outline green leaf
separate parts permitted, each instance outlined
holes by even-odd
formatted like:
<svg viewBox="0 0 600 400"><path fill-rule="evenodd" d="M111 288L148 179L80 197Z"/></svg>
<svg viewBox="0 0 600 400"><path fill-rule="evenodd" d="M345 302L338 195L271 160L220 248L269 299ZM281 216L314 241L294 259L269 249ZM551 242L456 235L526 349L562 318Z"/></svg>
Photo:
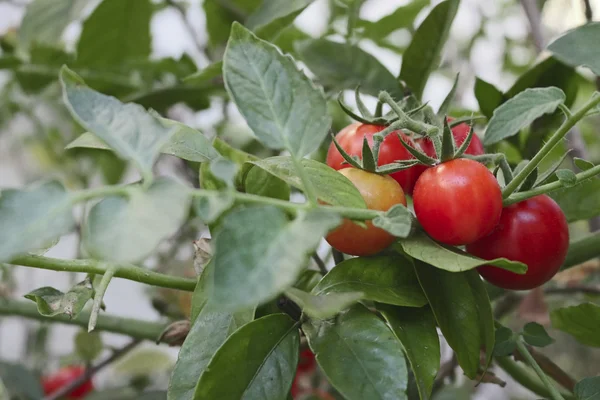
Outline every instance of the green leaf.
<svg viewBox="0 0 600 400"><path fill-rule="evenodd" d="M245 23L247 28L257 33L258 36L264 39L269 40L276 38L281 31L291 25L296 18L305 8L311 4L314 0L273 0L263 2L259 8L249 16Z"/></svg>
<svg viewBox="0 0 600 400"><path fill-rule="evenodd" d="M596 51L589 51L597 46L597 40L600 34L600 23L595 22L586 24L568 32L551 43L548 48L556 57L567 64L575 67L580 66L585 66L591 69L595 75L600 75L600 56Z"/></svg>
<svg viewBox="0 0 600 400"><path fill-rule="evenodd" d="M577 400L600 400L600 377L591 377L583 379L576 384L573 392Z"/></svg>
<svg viewBox="0 0 600 400"><path fill-rule="evenodd" d="M198 316L205 307L209 300L214 287L214 267L215 263L211 257L205 265L203 265L205 260L200 260L197 258L204 258L205 255L199 254L197 250L194 259L194 266L198 268L203 267L202 271L200 275L192 297L192 302L190 320L191 324L193 325ZM195 264L199 263L199 265Z"/></svg>
<svg viewBox="0 0 600 400"><path fill-rule="evenodd" d="M421 307L427 304L427 300L419 284L411 262L398 255L382 255L380 256L352 258L337 264L317 285L313 290L314 294L357 292L362 292L364 299L392 305L415 307Z"/></svg>
<svg viewBox="0 0 600 400"><path fill-rule="evenodd" d="M343 206L357 208L366 208L365 202L357 188L344 176L325 164L309 159L301 159L302 163L309 181L313 184L318 198L325 203L335 206ZM251 164L257 166L300 190L304 190L303 184L301 179L297 174L293 161L290 156L277 156L261 160L251 161Z"/></svg>
<svg viewBox="0 0 600 400"><path fill-rule="evenodd" d="M553 328L563 331L571 335L581 343L588 346L596 347L600 347L600 335L597 334L600 332L600 306L592 303L585 303L575 306L562 308L551 311L550 315Z"/></svg>
<svg viewBox="0 0 600 400"><path fill-rule="evenodd" d="M340 223L339 216L318 210L299 214L295 220L289 222L285 213L279 209L272 206L262 206L242 209L228 214L223 220L219 230L215 235L215 250L214 257L215 263L214 290L210 299L224 309L240 309L249 305L260 304L273 298L294 283L307 262L309 255L314 252L323 236Z"/></svg>
<svg viewBox="0 0 600 400"><path fill-rule="evenodd" d="M310 347L316 355L316 359L333 386L348 400L377 400L390 399L399 400L406 399L406 391L408 379L408 372L401 344L384 322L361 305L356 305L332 321L313 320L303 324L303 330L308 339Z"/></svg>
<svg viewBox="0 0 600 400"><path fill-rule="evenodd" d="M0 262L8 262L15 256L29 251L42 248L52 241L71 230L74 225L71 209L72 205L70 196L59 182L51 181L20 190L12 189L5 189L0 192L0 248Z"/></svg>
<svg viewBox="0 0 600 400"><path fill-rule="evenodd" d="M481 112L489 119L492 117L494 110L504 102L504 95L501 91L491 84L479 78L476 78L475 87L474 89L476 98L478 102Z"/></svg>
<svg viewBox="0 0 600 400"><path fill-rule="evenodd" d="M229 35L231 26L234 21L240 21L260 7L262 0L231 0L227 3L223 3L219 0L205 0L202 5L206 18L206 25L210 47L214 49L225 43Z"/></svg>
<svg viewBox="0 0 600 400"><path fill-rule="evenodd" d="M562 188L548 194L559 204L569 223L581 220L587 220L600 214L600 202L597 201L600 194L600 179L590 179L579 183L572 187Z"/></svg>
<svg viewBox="0 0 600 400"><path fill-rule="evenodd" d="M401 343L408 358L414 375L421 400L426 400L430 398L434 381L440 366L440 345L434 315L429 307L419 308L398 307L381 304L377 304L377 308L381 313Z"/></svg>
<svg viewBox="0 0 600 400"><path fill-rule="evenodd" d="M343 43L334 42L324 39L313 39L296 43L295 49L308 67L318 78L320 83L327 87L329 91L335 92L346 89L353 90L359 85L362 92L377 97L381 91L387 91L396 99L400 100L403 96L402 85L375 57L358 47Z"/></svg>
<svg viewBox="0 0 600 400"><path fill-rule="evenodd" d="M374 22L363 20L358 20L358 26L363 29L362 36L376 41L385 39L387 36L396 31L403 28L412 28L415 19L422 9L429 4L429 0L415 0L406 5L399 7L393 12Z"/></svg>
<svg viewBox="0 0 600 400"><path fill-rule="evenodd" d="M211 224L217 220L223 213L233 207L235 199L230 191L211 191L208 195L200 197L194 200L193 206L198 217L206 224Z"/></svg>
<svg viewBox="0 0 600 400"><path fill-rule="evenodd" d="M85 86L80 77L67 68L63 66L60 76L63 92L63 99L73 118L85 128L100 138L124 159L132 160L144 175L150 175L152 167L161 149L168 141L175 131L175 128L167 128L140 106L133 104L124 104L115 98L101 94Z"/></svg>
<svg viewBox="0 0 600 400"><path fill-rule="evenodd" d="M548 334L542 325L534 322L528 322L524 327L522 332L523 338L529 345L539 347L545 347L553 343L555 341Z"/></svg>
<svg viewBox="0 0 600 400"><path fill-rule="evenodd" d="M183 78L183 82L187 85L194 86L204 86L208 84L212 84L214 86L222 86L223 82L221 77L222 75L223 61L217 61L198 71L190 75Z"/></svg>
<svg viewBox="0 0 600 400"><path fill-rule="evenodd" d="M132 0L128 1L116 0L103 0L83 24L80 38L77 44L77 65L112 68L116 65L123 64L129 60L138 60L148 58L151 52L150 22L153 12L153 6L151 0Z"/></svg>
<svg viewBox="0 0 600 400"><path fill-rule="evenodd" d="M103 349L103 344L101 336L98 332L88 332L84 330L80 330L75 337L75 350L79 357L84 361L88 363L96 359L101 353Z"/></svg>
<svg viewBox="0 0 600 400"><path fill-rule="evenodd" d="M517 134L522 129L526 127L542 115L554 112L560 104L564 103L566 98L563 91L555 87L541 88L528 89L518 94L506 102L496 109L489 123L483 140L485 145L490 145Z"/></svg>
<svg viewBox="0 0 600 400"><path fill-rule="evenodd" d="M451 104L454 99L458 84L460 74L457 74L454 81L450 91L449 92L443 101L437 113L438 117L445 117L450 109Z"/></svg>
<svg viewBox="0 0 600 400"><path fill-rule="evenodd" d="M523 263L507 260L509 259L501 258L490 260L484 260L471 255L462 250L455 247L447 246L435 241L425 234L420 232L402 240L395 246L402 251L412 257L427 263L435 267L451 272L458 272L470 270L483 265L492 265L513 272L520 274L524 274L527 270L527 266Z"/></svg>
<svg viewBox="0 0 600 400"><path fill-rule="evenodd" d="M210 171L213 177L217 179L230 188L234 188L234 182L239 168L236 163L223 157L220 157L215 159L210 162Z"/></svg>
<svg viewBox="0 0 600 400"><path fill-rule="evenodd" d="M154 88L146 89L136 92L124 97L124 102L129 102L136 103L146 108L151 108L160 113L166 113L171 106L181 103L185 104L194 110L202 110L210 107L210 99L209 95L218 93L221 86L220 84L214 87L208 85L201 87L177 84Z"/></svg>
<svg viewBox="0 0 600 400"><path fill-rule="evenodd" d="M458 8L459 0L446 0L433 8L433 9L417 29L410 44L403 55L403 60L399 78L410 88L415 96L419 99L421 98L430 73L439 66L443 49L449 35L450 29Z"/></svg>
<svg viewBox="0 0 600 400"><path fill-rule="evenodd" d="M415 270L424 291L440 328L449 345L455 351L458 362L468 377L472 379L476 377L480 367L480 352L483 347L486 351L488 365L491 358L495 341L495 331L491 305L483 282L475 270L455 273L445 271L420 262L415 262Z"/></svg>
<svg viewBox="0 0 600 400"><path fill-rule="evenodd" d="M218 311L208 307L202 308L180 350L169 384L167 399L171 400L193 400L197 384L201 376L205 372L210 361L214 355L232 333L242 326L252 321L254 314L253 309L232 314Z"/></svg>
<svg viewBox="0 0 600 400"><path fill-rule="evenodd" d="M405 238L411 233L412 221L413 218L411 214L405 206L399 204L394 206L384 213L384 214L377 217L372 220L373 225L385 230L396 237Z"/></svg>
<svg viewBox="0 0 600 400"><path fill-rule="evenodd" d="M305 314L312 318L321 319L327 319L332 317L344 310L364 297L362 292L346 292L314 295L292 287L285 291L285 295L300 306Z"/></svg>
<svg viewBox="0 0 600 400"><path fill-rule="evenodd" d="M276 47L258 38L253 33L234 22L225 54L223 71L226 88L236 105L259 140L269 148L287 150L296 157L302 157L316 150L327 134L332 120L327 115L326 103L322 93L314 87L304 74L300 72L292 59L281 54Z"/></svg>
<svg viewBox="0 0 600 400"><path fill-rule="evenodd" d="M511 355L516 349L517 344L516 341L517 339L514 334L512 330L506 327L502 326L496 330L495 336L494 355L502 357Z"/></svg>
<svg viewBox="0 0 600 400"><path fill-rule="evenodd" d="M574 156L573 160L574 164L582 171L585 171L590 169L594 167L595 165L591 162Z"/></svg>
<svg viewBox="0 0 600 400"><path fill-rule="evenodd" d="M295 375L299 352L299 332L296 323L288 316L284 314L272 314L256 320L244 326L232 334L216 352L197 384L194 400L237 399L248 399L277 400L286 398Z"/></svg>
<svg viewBox="0 0 600 400"><path fill-rule="evenodd" d="M572 170L568 169L560 169L556 171L556 175L560 182L566 187L571 187L577 184L577 178L575 174Z"/></svg>
<svg viewBox="0 0 600 400"><path fill-rule="evenodd" d="M83 243L86 249L94 258L116 262L138 262L154 251L161 240L174 234L180 227L188 215L190 199L190 190L179 183L168 178L159 178L145 191L139 187L132 187L127 197L112 196L104 199L98 203L91 209L83 230Z"/></svg>
<svg viewBox="0 0 600 400"><path fill-rule="evenodd" d="M74 19L78 17L81 11L87 4L89 0L56 0L52 1L42 0L36 0L28 4L20 27L17 36L17 45L19 49L26 52L33 43L55 44L59 44L64 30L69 23Z"/></svg>
<svg viewBox="0 0 600 400"><path fill-rule="evenodd" d="M94 296L94 290L91 281L87 277L85 280L72 287L66 294L51 287L42 287L28 293L24 297L37 303L38 312L42 315L50 317L62 314L68 315L71 319L76 317L82 310L86 303Z"/></svg>
<svg viewBox="0 0 600 400"><path fill-rule="evenodd" d="M309 292L313 290L315 286L319 283L322 278L321 272L314 270L305 270L300 276L298 280L295 282L294 287L301 290Z"/></svg>
<svg viewBox="0 0 600 400"><path fill-rule="evenodd" d="M253 194L261 196L284 200L289 200L291 192L290 187L285 181L260 168L252 168L245 174L244 181L244 188L247 193Z"/></svg>
<svg viewBox="0 0 600 400"><path fill-rule="evenodd" d="M44 392L39 377L20 365L4 362L0 362L0 377L1 381L7 390L9 395L8 399L27 400L38 400L44 398Z"/></svg>

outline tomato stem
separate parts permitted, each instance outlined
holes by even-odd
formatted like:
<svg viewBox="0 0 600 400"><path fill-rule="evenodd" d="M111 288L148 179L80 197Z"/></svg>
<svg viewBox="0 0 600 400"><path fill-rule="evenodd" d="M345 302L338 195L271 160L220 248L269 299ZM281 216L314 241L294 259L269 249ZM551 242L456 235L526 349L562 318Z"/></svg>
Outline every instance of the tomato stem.
<svg viewBox="0 0 600 400"><path fill-rule="evenodd" d="M98 316L101 308L104 295L111 281L118 269L117 265L107 264L102 264L105 268L106 271L103 276L97 288L95 288L96 292L95 293L91 312L88 324L88 332L93 331L97 323Z"/></svg>
<svg viewBox="0 0 600 400"><path fill-rule="evenodd" d="M551 399L556 400L565 400L564 398L552 383L533 357L527 348L522 338L519 338L516 343L520 354L522 355L527 362L534 370L544 385L548 390Z"/></svg>
<svg viewBox="0 0 600 400"><path fill-rule="evenodd" d="M600 93L596 92L587 103L582 106L579 110L566 119L560 127L549 139L535 156L531 160L513 179L503 190L503 198L508 198L525 180L546 156L565 136L573 126L586 115L588 111L600 103Z"/></svg>

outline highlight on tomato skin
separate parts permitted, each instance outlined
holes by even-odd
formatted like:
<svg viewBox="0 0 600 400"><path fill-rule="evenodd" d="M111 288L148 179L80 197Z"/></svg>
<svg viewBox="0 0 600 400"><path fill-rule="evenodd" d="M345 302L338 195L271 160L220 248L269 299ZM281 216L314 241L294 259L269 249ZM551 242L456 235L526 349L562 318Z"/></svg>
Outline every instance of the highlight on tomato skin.
<svg viewBox="0 0 600 400"><path fill-rule="evenodd" d="M484 266L477 268L480 275L493 285L506 289L517 290L529 290L544 284L548 281L558 272L566 257L569 244L569 234L568 225L564 214L556 202L547 195L539 195L504 208L498 225L491 234L467 246L467 252L484 259L505 258L514 261L520 261L528 266L527 272L521 275L492 266Z"/></svg>
<svg viewBox="0 0 600 400"><path fill-rule="evenodd" d="M379 125L372 125L360 123L353 123L340 131L336 136L337 141L340 145L349 155L361 157L364 138L366 137L370 146L373 146L373 136L377 133L382 131L387 127ZM406 149L401 142L400 135L404 141L413 147L419 150L418 145L410 137L403 133L399 132L393 132L386 136L380 147L379 153L378 164L380 166L403 160L410 160L414 158ZM420 165L390 174L390 176L398 182L406 194L411 194L417 179L424 167ZM345 160L333 142L329 145L326 161L327 165L337 170L351 167Z"/></svg>
<svg viewBox="0 0 600 400"><path fill-rule="evenodd" d="M434 239L442 243L455 246L470 244L489 234L499 221L502 210L502 193L499 185L493 174L483 165L475 161L467 159L454 159L426 170L416 183L413 195L413 203L416 216L423 229Z"/></svg>
<svg viewBox="0 0 600 400"><path fill-rule="evenodd" d="M326 237L326 241L334 248L343 253L359 256L368 256L378 253L393 243L396 238L384 230L372 225L371 221L365 221L366 229L349 220L345 219L342 224L330 232ZM338 171L352 182L357 188L364 199L368 209L386 211L396 204L406 205L406 199L403 191L399 184L389 176L376 174L353 168L345 168Z"/></svg>
<svg viewBox="0 0 600 400"><path fill-rule="evenodd" d="M82 376L85 372L85 368L82 366L71 365L71 366L62 367L57 371L42 377L42 385L45 395L50 395ZM67 395L67 399L81 399L94 390L92 379L88 379L79 386L77 387Z"/></svg>

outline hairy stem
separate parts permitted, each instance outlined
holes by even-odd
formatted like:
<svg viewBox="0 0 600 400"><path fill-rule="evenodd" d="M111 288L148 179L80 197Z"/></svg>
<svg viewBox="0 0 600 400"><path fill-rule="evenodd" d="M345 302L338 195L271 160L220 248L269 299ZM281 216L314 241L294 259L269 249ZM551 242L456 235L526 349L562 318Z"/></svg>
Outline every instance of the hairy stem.
<svg viewBox="0 0 600 400"><path fill-rule="evenodd" d="M103 314L99 316L95 330L121 334L129 336L137 339L155 341L164 329L166 324L158 322L152 322ZM39 313L36 306L33 302L10 299L2 299L0 302L0 315L7 316L18 316L44 322L58 323L83 327L87 327L90 316L90 311L82 311L76 318L70 319L68 316L63 314L52 317L45 317Z"/></svg>
<svg viewBox="0 0 600 400"><path fill-rule="evenodd" d="M11 262L11 264L50 270L59 271L88 273L92 274L103 275L107 272L107 268L106 264L100 261L89 259L83 259L73 260L52 258L48 257L28 254L14 258ZM161 287L189 291L193 291L197 280L167 275L155 272L148 269L129 264L120 264L115 266L114 277L122 278L138 282Z"/></svg>
<svg viewBox="0 0 600 400"><path fill-rule="evenodd" d="M565 400L563 396L559 392L539 365L530 353L522 339L517 340L517 348L522 356L525 360L534 370L547 389L549 395L551 399L556 400Z"/></svg>

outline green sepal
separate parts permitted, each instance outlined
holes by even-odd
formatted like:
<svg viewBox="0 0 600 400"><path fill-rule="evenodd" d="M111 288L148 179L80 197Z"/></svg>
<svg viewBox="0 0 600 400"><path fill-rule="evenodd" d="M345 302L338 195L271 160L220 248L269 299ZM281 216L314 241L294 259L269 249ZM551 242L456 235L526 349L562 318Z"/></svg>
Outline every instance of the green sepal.
<svg viewBox="0 0 600 400"><path fill-rule="evenodd" d="M467 136L464 141L456 152L454 158L458 158L462 156L466 151L470 144L472 140L474 132L473 129L473 125L470 125L470 128Z"/></svg>
<svg viewBox="0 0 600 400"><path fill-rule="evenodd" d="M376 171L377 163L372 152L371 147L370 148L366 135L363 139L362 158L363 169L370 172Z"/></svg>
<svg viewBox="0 0 600 400"><path fill-rule="evenodd" d="M447 117L444 117L444 124L442 140L441 154L439 156L441 161L443 162L451 160L454 158L456 149L455 146L455 141L452 132L451 128L449 127Z"/></svg>
<svg viewBox="0 0 600 400"><path fill-rule="evenodd" d="M337 140L333 134L332 136L332 141L346 162L356 168L362 169L363 168L361 163L356 159L348 154L337 141Z"/></svg>
<svg viewBox="0 0 600 400"><path fill-rule="evenodd" d="M399 134L400 141L407 151L423 164L425 165L432 166L436 164L437 160L428 156L425 154L414 148L405 142Z"/></svg>

